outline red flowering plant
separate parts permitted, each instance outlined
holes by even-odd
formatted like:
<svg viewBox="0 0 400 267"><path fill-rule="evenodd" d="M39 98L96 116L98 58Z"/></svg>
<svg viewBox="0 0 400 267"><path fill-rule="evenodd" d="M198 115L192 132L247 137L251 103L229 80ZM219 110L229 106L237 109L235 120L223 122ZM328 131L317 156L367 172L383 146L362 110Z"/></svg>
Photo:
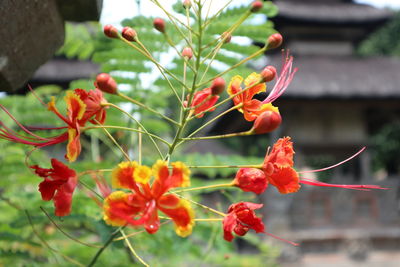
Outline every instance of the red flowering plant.
<svg viewBox="0 0 400 267"><path fill-rule="evenodd" d="M68 166L55 158L51 158L51 168L44 168L30 162L33 152L25 160L35 175L43 179L37 187L44 201L54 200L55 216L66 216L74 213L74 197L76 189L81 189L98 204L97 216L111 227L115 227L87 266L92 266L107 247L114 241L123 240L134 257L144 265L149 266L133 249L130 239L143 231L157 238L157 233L168 229L163 225L172 221L177 236L185 237L196 233L195 222L220 223L221 238L231 242L235 236L245 236L249 231L273 237L293 245L298 245L267 232L262 217L255 212L263 207L263 203L251 203L239 198L230 204L226 213L203 204L189 193L205 189L238 188L243 191L258 194L266 194L267 185L272 185L282 194L296 193L302 185L343 188L359 190L384 189L375 185L341 185L325 183L301 177L305 173L295 169L293 144L290 137L280 138L267 152L263 163L252 165L202 166L176 161L179 146L190 141L216 139L270 133L279 127L283 119L274 102L286 91L298 69L293 67L295 59L287 53L284 57L283 66L278 74L274 66L268 66L257 72L242 73L245 79L238 75L229 76L233 70L240 72L244 69L244 63L280 46L283 40L279 32L264 36L264 46L249 48L250 54L224 70L212 72L215 61L224 59L223 50L234 46L235 32L244 32L247 26L243 23L255 13L272 9L274 4L255 1L249 6L243 7L242 11L228 28L215 35L210 26L225 7L213 16L206 15L202 1L183 1L183 14L188 18L185 22L166 10L158 1L151 1L166 13L169 21L157 18L149 22L163 47L167 43L176 53L178 65L184 69L179 72L168 65L161 64L151 49L152 45L141 42L141 30L127 26L121 31L111 25L104 26L104 35L121 43L133 51L135 57L141 57L153 64L160 74L160 78L171 92L172 99L162 97L166 88L155 90L162 102L172 102L169 107L179 108L176 114L148 104L146 95L134 97L109 74L103 73L96 77L94 90L75 89L67 92L64 98L66 113L56 107L55 97L45 106L62 123L62 127L36 127L24 125L2 105L3 114L14 123L14 128L6 123L4 118L0 120L0 139L35 147L31 151L61 143L67 143L65 157L71 163L79 161L82 149L81 140L85 132L99 130L105 134L107 141L123 160L117 159L119 163L111 169L87 169L76 173L72 164ZM228 113L236 110L241 112L245 121L252 122L253 126L248 131L214 136L198 136L199 132ZM206 185L190 187L191 169L226 168L238 169L236 175L230 183ZM173 131L172 137L166 137L157 129L149 129L146 122L155 118L163 120ZM106 118L111 110L130 119L127 126L109 124ZM138 142L132 148L130 143L123 144L120 135L126 132L133 133ZM157 154L155 161L146 155L143 142L146 137ZM362 152L364 148L351 157L335 165L307 172L318 172L333 168L350 160ZM50 137L43 137L38 131L51 131L63 131ZM171 35L172 30L182 39L178 45ZM130 105L119 105L111 103L115 98ZM225 103L233 104L230 108L220 111ZM265 100L259 100L260 93L267 93ZM124 231L132 228L136 231L127 235ZM156 163L150 168L141 162ZM274 80L276 84L269 90L269 83ZM227 87L224 79L230 80ZM202 214L213 215L203 218ZM140 109L144 113L134 113ZM102 93L108 94L106 100Z"/></svg>

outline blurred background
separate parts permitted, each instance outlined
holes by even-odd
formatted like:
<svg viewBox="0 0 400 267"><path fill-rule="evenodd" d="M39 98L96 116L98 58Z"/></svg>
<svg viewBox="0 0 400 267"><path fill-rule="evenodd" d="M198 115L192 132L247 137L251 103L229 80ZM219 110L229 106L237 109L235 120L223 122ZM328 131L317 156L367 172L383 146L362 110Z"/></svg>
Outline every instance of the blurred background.
<svg viewBox="0 0 400 267"><path fill-rule="evenodd" d="M255 21L265 23L267 33L272 33L274 28L284 36L283 48L288 49L294 57L294 65L300 69L285 94L274 103L280 110L284 122L278 130L268 135L227 139L222 141L205 141L194 143L182 150L182 158L200 165L214 165L229 160L239 164L262 161L268 146L283 136L291 136L294 142L296 168L300 170L319 169L339 162L367 145L367 150L350 162L325 172L304 174L305 178L340 184L377 184L391 189L371 192L303 186L297 194L281 195L272 187L259 198L265 205L262 211L268 231L284 238L300 243L301 247L293 247L270 238L238 240L231 246L215 245L223 252L213 256L225 259L215 266L354 266L398 266L400 259L400 18L398 1L305 0L273 0L279 11L255 17ZM94 77L101 71L116 75L123 89L128 90L138 87L151 87L155 84L154 94L163 96L162 85L150 65L139 62L130 65L121 61L129 52L101 35L101 24L142 26L146 23L151 24L151 19L130 20L135 15L166 17L147 1L131 0L18 1L0 2L0 24L4 25L0 31L0 101L15 115L23 116L23 123L41 125L47 118L28 91L28 83L45 98L71 88L93 88ZM0 141L0 173L5 177L0 187L3 214L0 218L1 225L0 250L4 257L17 258L24 254L40 258L42 252L33 244L26 244L17 238L27 237L18 232L30 225L17 222L23 218L7 207L23 183L38 180L29 175L14 172L24 164L25 148ZM83 169L88 166L113 166L102 145L108 141L94 134L87 137L86 144L87 150L80 164ZM222 134L243 131L251 127L238 112L232 112L205 129L204 134ZM266 65L273 65L280 69L282 54L279 48L250 63L248 69L260 70ZM217 171L207 170L195 174L200 179L232 179L235 170ZM234 193L224 192L224 198L209 192L198 196L217 206ZM247 38L233 40L254 47L261 44L266 38L255 33ZM168 132L168 126L155 120L148 120L148 127L158 133ZM47 236L51 236L54 226L44 223L46 218L42 213L36 220ZM27 200L38 193L33 185L24 189ZM43 152L62 157L62 146ZM152 38L158 42L161 37L142 30L143 38ZM85 223L67 224L77 234ZM160 55L161 62L170 62L169 50ZM153 92L149 89L134 96L143 99ZM109 119L117 124L121 121L118 114L110 114ZM162 104L162 99L153 97L148 104ZM96 212L87 209L84 214L100 218ZM215 1L212 10L220 8L224 1ZM251 258L256 255L262 259L250 265ZM171 1L161 1L172 11ZM173 114L173 109L164 103L166 110ZM235 7L246 1L233 1ZM97 222L96 229L107 226ZM202 245L207 248L213 244L206 242ZM14 189L8 184L15 180ZM195 256L201 252L189 251ZM222 64L230 62L221 58ZM246 259L243 255L254 255ZM214 266L210 263L201 266Z"/></svg>

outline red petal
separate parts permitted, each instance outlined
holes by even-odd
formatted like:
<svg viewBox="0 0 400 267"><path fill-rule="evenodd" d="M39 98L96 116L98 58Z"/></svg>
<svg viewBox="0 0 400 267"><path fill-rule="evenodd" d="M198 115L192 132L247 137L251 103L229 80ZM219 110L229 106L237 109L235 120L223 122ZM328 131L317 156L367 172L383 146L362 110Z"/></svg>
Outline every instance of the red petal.
<svg viewBox="0 0 400 267"><path fill-rule="evenodd" d="M298 174L293 168L289 167L279 168L280 167L276 168L275 167L274 173L270 176L268 177L271 184L277 187L278 191L283 194L293 193L298 191L300 189L299 178Z"/></svg>

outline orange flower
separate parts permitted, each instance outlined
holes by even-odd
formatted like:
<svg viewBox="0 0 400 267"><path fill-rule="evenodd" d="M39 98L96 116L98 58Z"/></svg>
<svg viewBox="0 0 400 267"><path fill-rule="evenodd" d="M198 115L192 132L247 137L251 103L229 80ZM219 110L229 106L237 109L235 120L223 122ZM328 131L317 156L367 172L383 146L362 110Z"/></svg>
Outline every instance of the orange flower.
<svg viewBox="0 0 400 267"><path fill-rule="evenodd" d="M348 185L332 184L309 180L309 179L299 177L299 173L293 167L294 163L293 158L294 153L293 144L290 140L290 137L285 137L279 139L274 145L270 153L266 155L262 168L270 184L274 185L280 193L284 194L297 192L301 186L300 184L304 184L316 186L335 187L360 190L377 189L387 189L374 185ZM357 153L345 160L339 163L322 169L303 172L302 173L322 171L336 167L350 160L360 154L365 148L363 148Z"/></svg>
<svg viewBox="0 0 400 267"><path fill-rule="evenodd" d="M36 174L45 180L39 184L39 190L41 194L43 200L48 201L53 200L55 208L55 216L66 216L70 214L71 210L72 196L77 184L78 180L77 176L75 171L69 168L61 162L53 158L51 159L52 169L47 169L39 167L38 165L30 166L30 168L34 169Z"/></svg>
<svg viewBox="0 0 400 267"><path fill-rule="evenodd" d="M276 186L280 193L286 194L296 192L300 189L299 178L298 174L293 168L294 163L293 160L294 151L293 148L293 144L290 140L290 137L286 137L278 140L274 145L271 152L267 155L266 155L263 166L263 169L269 181L272 185Z"/></svg>
<svg viewBox="0 0 400 267"><path fill-rule="evenodd" d="M97 124L97 120L100 123L104 123L106 115L105 111L101 104L105 102L101 91L97 89L87 92L81 89L76 89L73 91L68 91L64 99L67 107L67 115L65 116L60 113L56 107L54 97L48 104L48 110L56 114L66 125L61 127L38 128L36 127L25 127L20 123L8 112L6 108L0 105L0 108L24 131L26 135L21 135L6 127L2 121L0 121L0 137L9 141L30 145L37 147L43 147L64 142L68 140L66 158L71 162L75 161L81 151L80 136L80 127L83 127L88 121ZM30 130L55 130L58 129L66 129L67 131L57 136L48 138L44 138L35 134Z"/></svg>
<svg viewBox="0 0 400 267"><path fill-rule="evenodd" d="M237 105L241 104L242 105L238 110L244 114L244 118L248 121L253 121L261 114L266 111L271 110L269 111L279 112L277 108L273 106L269 102L268 104L264 104L260 101L256 99L253 99L254 95L266 91L266 87L265 83L259 83L262 79L261 75L256 73L252 73L245 79L244 84L247 89L242 93L238 94L238 93L244 90L241 86L243 79L241 76L237 75L232 78L227 91L230 96L237 94L233 99L234 104Z"/></svg>
<svg viewBox="0 0 400 267"><path fill-rule="evenodd" d="M135 226L143 225L147 232L153 234L159 229L160 223L158 215L158 209L174 221L175 225L175 230L178 235L184 237L191 234L194 223L194 213L188 201L181 199L175 195L171 194L166 194L170 188L189 186L190 182L189 178L190 170L181 162L176 162L172 163L172 172L169 170L166 162L159 160L153 165L152 169L146 166L141 166L134 162L122 162L113 170L112 177L112 186L115 188L122 188L131 190L131 192L116 191L110 194L105 200L103 205L104 213L104 220L109 224L115 226L122 226L127 224ZM149 180L154 175L154 182L150 187Z"/></svg>

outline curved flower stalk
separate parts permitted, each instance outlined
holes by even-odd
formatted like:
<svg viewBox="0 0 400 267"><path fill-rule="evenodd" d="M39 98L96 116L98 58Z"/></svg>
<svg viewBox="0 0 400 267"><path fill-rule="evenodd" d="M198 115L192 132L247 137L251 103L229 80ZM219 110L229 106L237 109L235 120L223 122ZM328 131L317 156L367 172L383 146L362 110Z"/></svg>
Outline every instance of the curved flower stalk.
<svg viewBox="0 0 400 267"><path fill-rule="evenodd" d="M2 104L0 106L6 113L19 127L25 134L24 135L20 134L8 127L0 120L0 137L9 141L20 143L37 147L43 147L65 142L68 140L66 158L71 162L75 161L81 151L80 136L80 128L82 127L88 122L95 124L104 123L106 116L106 112L102 104L106 103L106 102L101 91L97 89L88 91L81 89L76 89L73 91L68 91L64 98L67 108L67 115L65 116L60 113L55 104L55 100L54 96L47 105L49 110L58 116L66 125L61 127L50 127L46 128L24 127ZM67 131L54 137L46 138L41 137L33 133L30 129L35 130L53 130L66 129Z"/></svg>
<svg viewBox="0 0 400 267"><path fill-rule="evenodd" d="M184 187L190 185L190 170L181 162L176 162L172 163L172 172L169 171L167 162L159 160L153 165L152 169L146 166L142 166L135 162L125 162L121 163L113 170L112 177L112 187L117 188L129 189L132 193L128 193L121 191L116 191L110 194L104 201L104 220L109 224L115 226L131 225L136 226L143 225L147 232L153 234L158 231L160 224L158 213L158 209L168 216L175 224L175 230L178 235L184 237L191 234L194 223L194 213L188 201L180 198L175 195L167 193L169 189L177 187ZM154 176L154 181L152 185L149 184L151 176Z"/></svg>

